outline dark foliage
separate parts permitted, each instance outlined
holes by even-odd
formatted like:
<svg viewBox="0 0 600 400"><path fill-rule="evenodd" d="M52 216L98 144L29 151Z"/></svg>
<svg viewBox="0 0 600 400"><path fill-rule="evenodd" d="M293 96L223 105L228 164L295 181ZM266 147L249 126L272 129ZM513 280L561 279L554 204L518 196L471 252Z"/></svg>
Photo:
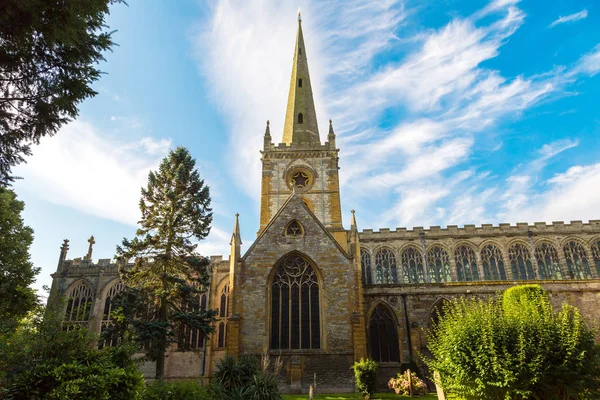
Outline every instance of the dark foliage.
<svg viewBox="0 0 600 400"><path fill-rule="evenodd" d="M0 4L0 186L14 181L10 168L24 161L24 156L31 154L30 145L39 143L41 137L55 134L61 126L78 115L78 105L85 99L97 95L90 85L101 77L101 71L97 69L98 63L104 59L103 53L111 49L114 44L105 21L110 5L123 2L123 0L2 0Z"/></svg>

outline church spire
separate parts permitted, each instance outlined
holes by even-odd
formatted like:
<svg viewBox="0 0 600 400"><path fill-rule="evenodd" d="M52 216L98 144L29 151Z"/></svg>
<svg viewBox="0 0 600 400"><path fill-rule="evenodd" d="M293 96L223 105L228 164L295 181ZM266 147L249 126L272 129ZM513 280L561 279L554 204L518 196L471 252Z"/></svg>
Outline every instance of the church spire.
<svg viewBox="0 0 600 400"><path fill-rule="evenodd" d="M317 121L312 90L309 73L307 57L304 42L301 23L301 16L299 11L298 16L298 28L296 40L290 87L283 135L283 143L287 144L296 143L309 142L320 143Z"/></svg>

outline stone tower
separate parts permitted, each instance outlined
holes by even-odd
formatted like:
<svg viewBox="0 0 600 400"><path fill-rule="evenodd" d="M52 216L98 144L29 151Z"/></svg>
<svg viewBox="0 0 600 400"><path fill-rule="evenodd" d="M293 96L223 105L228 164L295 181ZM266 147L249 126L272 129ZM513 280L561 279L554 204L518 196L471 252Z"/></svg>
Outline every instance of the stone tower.
<svg viewBox="0 0 600 400"><path fill-rule="evenodd" d="M346 237L343 231L340 202L338 164L338 151L335 141L335 135L331 122L326 142L321 144L309 72L307 53L302 32L301 20L299 15L291 78L282 142L278 145L273 144L268 121L264 139L264 145L262 153L262 178L260 224L259 235L293 191L297 193L308 207L340 243L346 244Z"/></svg>

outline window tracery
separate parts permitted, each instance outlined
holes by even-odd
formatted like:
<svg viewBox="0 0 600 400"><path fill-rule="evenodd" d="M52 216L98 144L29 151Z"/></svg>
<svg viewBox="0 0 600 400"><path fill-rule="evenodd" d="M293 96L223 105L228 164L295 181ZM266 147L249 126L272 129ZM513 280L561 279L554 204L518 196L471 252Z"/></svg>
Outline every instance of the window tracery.
<svg viewBox="0 0 600 400"><path fill-rule="evenodd" d="M518 243L509 247L508 253L512 272L514 280L534 280L535 278L531 256L529 251L525 245Z"/></svg>
<svg viewBox="0 0 600 400"><path fill-rule="evenodd" d="M402 252L402 258L401 256L402 263L403 279L404 283L424 283L425 279L423 261L423 256L421 252L417 249L413 247L409 247Z"/></svg>
<svg viewBox="0 0 600 400"><path fill-rule="evenodd" d="M540 276L540 279L555 279L559 280L563 279L563 276L559 260L558 253L554 246L550 243L542 242L536 246L535 253L536 251L536 259L538 267L538 272Z"/></svg>
<svg viewBox="0 0 600 400"><path fill-rule="evenodd" d="M450 269L449 257L447 252L442 248L438 246L433 246L427 253L427 258L429 266L430 272L430 277L432 282L442 283L443 282L450 282L452 281Z"/></svg>
<svg viewBox="0 0 600 400"><path fill-rule="evenodd" d="M458 281L479 281L479 275L475 252L469 247L465 245L461 245L456 249L455 253L455 257Z"/></svg>
<svg viewBox="0 0 600 400"><path fill-rule="evenodd" d="M292 220L286 227L286 228L285 232L286 236L294 238L300 237L304 235L304 230L302 226L299 221L295 220Z"/></svg>
<svg viewBox="0 0 600 400"><path fill-rule="evenodd" d="M320 326L319 285L317 276L313 268L305 258L296 254L292 254L283 259L276 268L271 287L271 349L285 350L290 349L317 349L321 348L320 337Z"/></svg>
<svg viewBox="0 0 600 400"><path fill-rule="evenodd" d="M370 357L377 362L400 362L399 352L398 337L396 323L389 308L380 303L374 310L369 319L369 343Z"/></svg>
<svg viewBox="0 0 600 400"><path fill-rule="evenodd" d="M481 252L481 256L484 275L484 280L506 280L506 275L505 268L501 251L497 246L491 244L484 247Z"/></svg>
<svg viewBox="0 0 600 400"><path fill-rule="evenodd" d="M591 248L592 252L592 256L594 261L597 275L600 276L600 240L598 240L592 244Z"/></svg>
<svg viewBox="0 0 600 400"><path fill-rule="evenodd" d="M371 263L371 255L366 249L362 249L361 252L361 258L362 280L363 284L372 284Z"/></svg>
<svg viewBox="0 0 600 400"><path fill-rule="evenodd" d="M217 347L222 348L226 346L227 334L227 320L229 316L229 301L229 285L224 285L221 291L219 306L219 317L220 321L217 327Z"/></svg>
<svg viewBox="0 0 600 400"><path fill-rule="evenodd" d="M311 183L311 177L310 175L307 171L301 170L292 173L291 178L291 184L297 188L299 189L303 189L308 187Z"/></svg>
<svg viewBox="0 0 600 400"><path fill-rule="evenodd" d="M566 260L569 274L572 279L591 279L592 275L587 255L584 247L578 242L573 240L564 245L564 253Z"/></svg>
<svg viewBox="0 0 600 400"><path fill-rule="evenodd" d="M181 338L181 342L179 346L182 349L190 349L194 350L204 347L204 340L205 338L203 332L198 328L189 327L186 323L183 327L183 337ZM207 311L208 303L208 297L206 293L202 293L193 297L186 307L182 307L182 311L191 312ZM224 347L224 342L221 342L217 347ZM193 284L197 286L197 283ZM223 339L224 341L224 334Z"/></svg>
<svg viewBox="0 0 600 400"><path fill-rule="evenodd" d="M395 257L392 251L388 249L382 249L377 252L375 260L376 266L377 283L389 284L392 283L397 284L397 273Z"/></svg>
<svg viewBox="0 0 600 400"><path fill-rule="evenodd" d="M106 295L104 303L104 307L103 316L101 324L101 333L103 333L112 325L111 314L114 307L113 302L116 296L122 291L124 287L123 283L119 281L110 288ZM100 342L99 346L100 348L107 347L112 347L118 345L119 338L115 336L111 335L111 338L106 338Z"/></svg>
<svg viewBox="0 0 600 400"><path fill-rule="evenodd" d="M93 291L90 285L83 281L81 281L78 285L72 288L67 296L68 299L64 321L65 323L65 328L68 330L78 327L86 327L91 316L93 300Z"/></svg>

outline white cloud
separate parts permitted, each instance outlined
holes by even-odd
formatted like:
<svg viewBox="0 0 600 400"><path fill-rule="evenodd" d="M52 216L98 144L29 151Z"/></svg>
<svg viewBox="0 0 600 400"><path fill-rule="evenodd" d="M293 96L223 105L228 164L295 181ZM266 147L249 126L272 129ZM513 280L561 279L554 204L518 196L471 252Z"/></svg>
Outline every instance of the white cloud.
<svg viewBox="0 0 600 400"><path fill-rule="evenodd" d="M582 11L565 16L559 16L559 18L552 22L549 26L551 28L557 25L565 23L573 22L587 18L588 14L588 10L584 9Z"/></svg>
<svg viewBox="0 0 600 400"><path fill-rule="evenodd" d="M43 200L75 208L82 212L126 224L135 225L139 219L139 208L140 188L146 184L148 171L155 168L164 156L171 144L170 140L162 139L158 140L147 137L134 142L124 142L110 137L104 132L100 132L89 123L80 119L70 123L62 128L55 137L43 139L40 145L33 148L33 155L28 159L26 164L17 168L16 173L25 178L26 184L22 188Z"/></svg>
<svg viewBox="0 0 600 400"><path fill-rule="evenodd" d="M535 195L539 175L551 157L578 144L575 139L549 144L540 150L521 172L522 180L515 174L504 183L496 183L501 179L480 167L467 166L480 135L494 133L497 152L503 144L501 133L492 129L508 118L518 118L523 111L562 94L566 86L576 80L579 73L594 74L600 71L599 47L569 68L559 67L530 76L504 77L501 72L484 67L486 62L499 56L501 48L524 23L526 15L518 6L519 0L494 0L468 17L456 17L438 30L402 31L418 9L407 9L402 1L368 2L358 0L321 3L303 0L300 5L303 11L303 25L319 120L324 123L332 116L342 152L340 161L342 190L351 194L351 203L366 202L376 190L381 200L379 222L425 225L447 217L460 225L460 217L468 219L507 216L526 203L519 190L527 192L526 197ZM231 122L229 139L236 158L232 173L239 184L258 202L261 137L264 120L271 119L273 141L279 141L286 103L296 23L292 20L299 3L270 0L255 2L220 0L215 5L210 23L195 39L203 73L213 81L213 95ZM500 195L502 185L514 189L514 197L508 200ZM385 128L381 128L382 115L399 117L386 120ZM461 194L452 196L449 189ZM322 140L326 131L321 127Z"/></svg>

